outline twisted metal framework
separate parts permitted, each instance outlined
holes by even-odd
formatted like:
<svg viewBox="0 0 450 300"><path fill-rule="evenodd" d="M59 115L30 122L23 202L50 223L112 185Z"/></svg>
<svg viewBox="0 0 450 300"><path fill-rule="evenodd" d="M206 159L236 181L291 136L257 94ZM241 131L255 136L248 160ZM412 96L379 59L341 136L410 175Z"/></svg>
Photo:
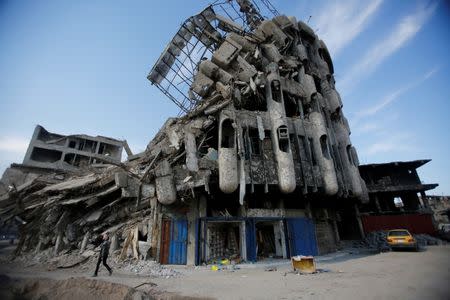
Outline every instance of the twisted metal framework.
<svg viewBox="0 0 450 300"><path fill-rule="evenodd" d="M180 28L162 53L146 78L180 108L179 115L187 113L201 101L202 97L190 89L199 63L203 59L210 59L212 54L223 41L229 32L235 32L241 34L249 34L265 19L272 18L280 14L268 0L218 0L196 15L190 17L182 23Z"/></svg>

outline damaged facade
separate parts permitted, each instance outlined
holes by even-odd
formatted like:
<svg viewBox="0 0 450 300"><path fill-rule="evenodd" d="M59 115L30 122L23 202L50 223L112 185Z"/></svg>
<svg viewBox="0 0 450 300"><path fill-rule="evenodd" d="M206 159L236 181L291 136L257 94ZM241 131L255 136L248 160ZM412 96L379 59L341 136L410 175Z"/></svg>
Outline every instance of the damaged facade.
<svg viewBox="0 0 450 300"><path fill-rule="evenodd" d="M361 235L358 205L369 200L365 184L359 173L357 153L350 140L350 129L342 111L342 101L335 87L333 63L326 46L308 25L291 17L280 15L263 1L256 7L255 1L238 0L214 4L184 22L149 74L148 79L181 108L183 117L168 119L144 152L130 157L126 163L103 159L103 170L89 169L81 176L61 179L49 173L31 179L0 197L1 220L8 221L18 216L25 222L20 228L20 241L16 251L84 251L92 248L97 235L107 230L112 236L111 251L116 251L121 257L154 258L162 263L179 264L199 264L226 257L238 261L253 261L267 257L289 257L293 255L313 255L334 251L341 236ZM71 138L66 138L61 146L77 155L85 155L92 164L98 159L101 141L86 148L93 150L92 155L81 154L82 149L71 147ZM264 18L259 7L267 7L272 19ZM62 159L52 160L48 163L59 163Z"/></svg>
<svg viewBox="0 0 450 300"><path fill-rule="evenodd" d="M426 192L437 187L437 183L429 184L423 183L418 176L417 169L432 160L426 160L404 161L376 164L359 165L360 172L362 177L366 182L369 194L369 202L360 205L361 218L365 233L396 228L407 228L411 232L417 234L424 233L432 235L436 233L437 224L433 218L433 211L430 206Z"/></svg>

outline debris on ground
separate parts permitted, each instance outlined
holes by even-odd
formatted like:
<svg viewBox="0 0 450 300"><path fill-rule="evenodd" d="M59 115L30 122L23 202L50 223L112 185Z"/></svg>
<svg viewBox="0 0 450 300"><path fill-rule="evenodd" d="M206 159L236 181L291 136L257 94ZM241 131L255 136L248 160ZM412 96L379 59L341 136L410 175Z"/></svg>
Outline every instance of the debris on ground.
<svg viewBox="0 0 450 300"><path fill-rule="evenodd" d="M391 249L387 241L387 231L375 231L368 233L364 239L356 241L354 241L352 246L356 248L365 248L376 249L381 252L390 251ZM419 246L434 245L440 245L444 242L437 238L427 234L412 234L417 241Z"/></svg>

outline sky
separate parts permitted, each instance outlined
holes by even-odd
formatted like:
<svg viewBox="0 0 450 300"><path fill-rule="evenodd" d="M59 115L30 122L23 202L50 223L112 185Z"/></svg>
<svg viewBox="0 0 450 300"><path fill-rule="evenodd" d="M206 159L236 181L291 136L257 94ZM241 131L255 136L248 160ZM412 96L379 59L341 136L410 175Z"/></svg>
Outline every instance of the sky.
<svg viewBox="0 0 450 300"><path fill-rule="evenodd" d="M63 134L75 134L80 133L126 139L134 152L143 151L167 118L178 115L178 108L146 79L147 74L182 22L208 5L212 1L192 0L74 1L42 0L38 1L0 0L0 173L12 163L22 161L35 126L40 124L50 131ZM439 183L439 187L427 193L450 196L450 114L450 5L448 1L412 0L408 1L366 0L305 1L271 0L278 11L306 22L327 45L334 63L336 86L341 95L344 106L343 110L350 123L352 143L357 149L361 164L414 160L430 158L431 162L417 170L424 183Z"/></svg>

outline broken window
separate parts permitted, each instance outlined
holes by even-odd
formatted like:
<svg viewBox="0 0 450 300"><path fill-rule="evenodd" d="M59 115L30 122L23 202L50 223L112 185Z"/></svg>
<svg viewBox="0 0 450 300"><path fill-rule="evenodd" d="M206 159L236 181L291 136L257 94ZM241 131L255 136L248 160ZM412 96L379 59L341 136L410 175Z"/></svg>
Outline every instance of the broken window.
<svg viewBox="0 0 450 300"><path fill-rule="evenodd" d="M289 152L290 143L289 142L289 136L287 126L283 125L277 129L278 138L278 142L280 151L285 152Z"/></svg>
<svg viewBox="0 0 450 300"><path fill-rule="evenodd" d="M100 143L98 154L103 154L105 149L105 144L104 143Z"/></svg>
<svg viewBox="0 0 450 300"><path fill-rule="evenodd" d="M90 164L90 157L82 155L76 155L73 164L75 166L84 167Z"/></svg>
<svg viewBox="0 0 450 300"><path fill-rule="evenodd" d="M258 95L253 95L247 98L242 98L241 104L240 108L243 109L251 111L267 111L267 103L265 97L260 96L258 90Z"/></svg>
<svg viewBox="0 0 450 300"><path fill-rule="evenodd" d="M71 153L66 153L68 154L65 154L64 158L64 162L68 163L69 164L73 165L75 157L75 154Z"/></svg>
<svg viewBox="0 0 450 300"><path fill-rule="evenodd" d="M86 140L81 140L78 145L78 150L82 151L84 148L84 146L86 142Z"/></svg>
<svg viewBox="0 0 450 300"><path fill-rule="evenodd" d="M281 88L280 81L277 80L273 80L271 83L271 91L272 99L276 102L281 103L282 97L282 92Z"/></svg>
<svg viewBox="0 0 450 300"><path fill-rule="evenodd" d="M222 132L221 147L224 148L234 148L235 140L235 130L233 126L232 120L228 119L227 119L222 122Z"/></svg>
<svg viewBox="0 0 450 300"><path fill-rule="evenodd" d="M320 137L320 142L321 146L322 154L326 159L331 159L329 150L328 143L327 134L326 136L325 134Z"/></svg>
<svg viewBox="0 0 450 300"><path fill-rule="evenodd" d="M317 162L314 150L313 139L314 138L308 137L309 149L310 156L309 154L310 160L314 166L317 165Z"/></svg>
<svg viewBox="0 0 450 300"><path fill-rule="evenodd" d="M295 96L283 91L285 111L286 113L286 117L299 117L300 115L298 100Z"/></svg>
<svg viewBox="0 0 450 300"><path fill-rule="evenodd" d="M31 156L31 160L39 162L42 162L53 163L60 160L62 156L62 152L60 151L34 147Z"/></svg>
<svg viewBox="0 0 450 300"><path fill-rule="evenodd" d="M97 142L90 140L85 140L85 151L92 152L90 153L95 153L96 148L97 146Z"/></svg>

